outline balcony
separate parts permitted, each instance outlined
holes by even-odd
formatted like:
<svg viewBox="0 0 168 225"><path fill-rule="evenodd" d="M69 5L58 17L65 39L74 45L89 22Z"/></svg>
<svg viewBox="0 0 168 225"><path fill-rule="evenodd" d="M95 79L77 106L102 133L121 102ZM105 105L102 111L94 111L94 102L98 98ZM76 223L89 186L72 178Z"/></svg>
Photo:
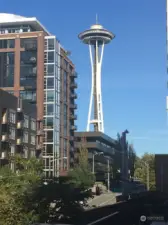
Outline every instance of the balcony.
<svg viewBox="0 0 168 225"><path fill-rule="evenodd" d="M22 141L21 138L18 138L16 142L17 145L21 145Z"/></svg>
<svg viewBox="0 0 168 225"><path fill-rule="evenodd" d="M43 148L43 144L41 144L43 143L39 144L36 146L36 150L42 150Z"/></svg>
<svg viewBox="0 0 168 225"><path fill-rule="evenodd" d="M77 72L74 72L70 74L70 77L77 78L78 76Z"/></svg>
<svg viewBox="0 0 168 225"><path fill-rule="evenodd" d="M17 129L22 129L23 127L23 123L21 122L17 122Z"/></svg>
<svg viewBox="0 0 168 225"><path fill-rule="evenodd" d="M77 126L75 125L71 125L70 128L72 130L77 130Z"/></svg>
<svg viewBox="0 0 168 225"><path fill-rule="evenodd" d="M45 132L41 129L40 128L37 132L38 137L39 136L42 136L44 133Z"/></svg>
<svg viewBox="0 0 168 225"><path fill-rule="evenodd" d="M3 159L7 158L7 152L5 151L6 152L1 152L1 159Z"/></svg>
<svg viewBox="0 0 168 225"><path fill-rule="evenodd" d="M2 124L6 124L8 120L7 119L7 113L4 113L3 117L2 118Z"/></svg>
<svg viewBox="0 0 168 225"><path fill-rule="evenodd" d="M77 88L77 83L76 82L72 82L70 85L70 88L74 88L73 89Z"/></svg>
<svg viewBox="0 0 168 225"><path fill-rule="evenodd" d="M22 120L24 119L24 114L23 116L22 108L17 108L17 120L21 121Z"/></svg>
<svg viewBox="0 0 168 225"><path fill-rule="evenodd" d="M77 94L75 93L71 93L70 97L73 99L77 99Z"/></svg>
<svg viewBox="0 0 168 225"><path fill-rule="evenodd" d="M8 140L8 136L5 134L3 135L2 136L2 142L6 142Z"/></svg>
<svg viewBox="0 0 168 225"><path fill-rule="evenodd" d="M77 115L71 114L70 117L70 119L75 120L77 120Z"/></svg>
<svg viewBox="0 0 168 225"><path fill-rule="evenodd" d="M70 108L73 109L77 109L77 104L70 104Z"/></svg>

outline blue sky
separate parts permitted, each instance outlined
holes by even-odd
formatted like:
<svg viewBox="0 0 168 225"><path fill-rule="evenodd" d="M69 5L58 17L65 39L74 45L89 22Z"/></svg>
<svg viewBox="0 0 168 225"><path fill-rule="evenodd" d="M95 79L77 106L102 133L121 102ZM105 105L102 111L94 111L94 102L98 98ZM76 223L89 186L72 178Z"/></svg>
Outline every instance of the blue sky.
<svg viewBox="0 0 168 225"><path fill-rule="evenodd" d="M75 65L79 75L78 80L78 113L78 130L82 130L86 129L87 116L90 93L91 73L88 48L78 40L77 35L82 31L90 27L95 21L96 13L98 13L99 21L104 27L112 31L117 36L105 49L103 61L102 76L103 104L104 114L105 132L110 136L115 137L117 132L121 132L126 128L130 131L129 138L130 143L134 144L137 153L140 155L145 152L156 153L164 153L168 152L168 129L166 119L165 102L165 97L167 93L166 86L166 10L166 0L87 0L83 1L75 0L63 0L65 1L52 0L46 1L42 0L31 0L27 1L19 0L1 0L1 12L8 13L12 13L24 16L35 16L47 27L50 32L57 36L64 47L72 52L72 59Z"/></svg>

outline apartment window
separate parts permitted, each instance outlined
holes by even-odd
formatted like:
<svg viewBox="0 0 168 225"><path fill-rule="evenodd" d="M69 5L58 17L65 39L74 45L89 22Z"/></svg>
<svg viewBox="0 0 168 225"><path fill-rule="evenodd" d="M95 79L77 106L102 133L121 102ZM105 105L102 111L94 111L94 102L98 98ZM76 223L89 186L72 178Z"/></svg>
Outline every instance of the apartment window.
<svg viewBox="0 0 168 225"><path fill-rule="evenodd" d="M14 127L10 127L9 132L10 134L9 135L10 139L15 140L15 128Z"/></svg>
<svg viewBox="0 0 168 225"><path fill-rule="evenodd" d="M52 64L50 65L48 65L47 72L48 72L48 76L54 76L54 65Z"/></svg>
<svg viewBox="0 0 168 225"><path fill-rule="evenodd" d="M47 78L47 89L54 89L54 78L53 77L51 78Z"/></svg>
<svg viewBox="0 0 168 225"><path fill-rule="evenodd" d="M53 117L46 117L45 120L46 118L45 122L46 124L46 128L51 129L53 129Z"/></svg>
<svg viewBox="0 0 168 225"><path fill-rule="evenodd" d="M24 131L23 137L23 141L24 143L28 143L28 132L26 132Z"/></svg>
<svg viewBox="0 0 168 225"><path fill-rule="evenodd" d="M27 50L36 50L37 48L37 39L35 38L22 38L20 42L20 45L21 47L26 49Z"/></svg>
<svg viewBox="0 0 168 225"><path fill-rule="evenodd" d="M35 136L33 135L31 135L31 144L34 145L35 145Z"/></svg>
<svg viewBox="0 0 168 225"><path fill-rule="evenodd" d="M47 91L47 102L53 102L54 100L54 91Z"/></svg>
<svg viewBox="0 0 168 225"><path fill-rule="evenodd" d="M47 131L47 142L53 142L53 131Z"/></svg>
<svg viewBox="0 0 168 225"><path fill-rule="evenodd" d="M32 119L31 120L31 128L32 130L36 130L36 121Z"/></svg>
<svg viewBox="0 0 168 225"><path fill-rule="evenodd" d="M47 104L47 115L53 115L54 109L54 105L52 104Z"/></svg>
<svg viewBox="0 0 168 225"><path fill-rule="evenodd" d="M14 111L10 111L9 117L11 118L9 118L10 122L15 124L16 122L16 113Z"/></svg>
<svg viewBox="0 0 168 225"><path fill-rule="evenodd" d="M53 153L53 144L47 144L46 146L46 150L47 154L49 154Z"/></svg>
<svg viewBox="0 0 168 225"><path fill-rule="evenodd" d="M48 39L48 49L50 50L54 50L54 39Z"/></svg>
<svg viewBox="0 0 168 225"><path fill-rule="evenodd" d="M11 145L11 156L14 156L15 152L15 145Z"/></svg>
<svg viewBox="0 0 168 225"><path fill-rule="evenodd" d="M29 128L29 117L25 115L24 116L24 126L25 128Z"/></svg>
<svg viewBox="0 0 168 225"><path fill-rule="evenodd" d="M50 52L48 52L48 63L54 63L54 51Z"/></svg>
<svg viewBox="0 0 168 225"><path fill-rule="evenodd" d="M0 40L0 49L7 48L14 48L15 46L15 40L14 39L11 39L7 40Z"/></svg>

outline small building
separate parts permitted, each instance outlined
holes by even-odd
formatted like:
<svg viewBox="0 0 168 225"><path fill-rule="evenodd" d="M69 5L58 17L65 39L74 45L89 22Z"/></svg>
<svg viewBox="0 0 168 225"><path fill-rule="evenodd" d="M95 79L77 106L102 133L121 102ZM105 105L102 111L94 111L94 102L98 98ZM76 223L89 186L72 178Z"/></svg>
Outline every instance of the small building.
<svg viewBox="0 0 168 225"><path fill-rule="evenodd" d="M0 146L0 165L2 166L9 163L8 162L9 155L20 154L25 158L28 158L36 155L36 106L29 104L26 100L22 100L11 94L5 91L0 89L0 139L1 137Z"/></svg>
<svg viewBox="0 0 168 225"><path fill-rule="evenodd" d="M168 154L155 154L155 173L156 185L156 189L163 192L168 192Z"/></svg>
<svg viewBox="0 0 168 225"><path fill-rule="evenodd" d="M107 135L101 132L75 132L75 144L76 150L80 149L81 147L85 147L88 151L88 158L90 166L91 166L92 172L94 172L96 176L96 179L102 181L107 179L107 175L110 168L110 177L114 176L113 175L113 165L115 157L115 153L118 149L118 142ZM119 161L118 164L120 164Z"/></svg>

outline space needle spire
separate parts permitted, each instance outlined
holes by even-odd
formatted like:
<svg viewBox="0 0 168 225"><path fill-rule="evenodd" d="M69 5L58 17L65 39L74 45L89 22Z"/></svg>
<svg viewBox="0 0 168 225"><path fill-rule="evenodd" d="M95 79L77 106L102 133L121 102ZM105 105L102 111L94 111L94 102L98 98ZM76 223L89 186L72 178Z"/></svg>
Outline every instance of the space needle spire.
<svg viewBox="0 0 168 225"><path fill-rule="evenodd" d="M83 32L78 35L79 39L83 41L83 43L88 44L89 46L90 60L91 64L92 76L92 80L91 91L89 108L88 115L87 127L86 131L91 131L91 123L94 127L94 131L99 131L104 133L104 126L103 109L102 102L101 81L101 73L102 63L104 48L105 44L107 44L115 37L113 33L105 29L104 29L102 25L98 24L98 18L96 13L96 24L91 26L90 29L87 30Z"/></svg>

